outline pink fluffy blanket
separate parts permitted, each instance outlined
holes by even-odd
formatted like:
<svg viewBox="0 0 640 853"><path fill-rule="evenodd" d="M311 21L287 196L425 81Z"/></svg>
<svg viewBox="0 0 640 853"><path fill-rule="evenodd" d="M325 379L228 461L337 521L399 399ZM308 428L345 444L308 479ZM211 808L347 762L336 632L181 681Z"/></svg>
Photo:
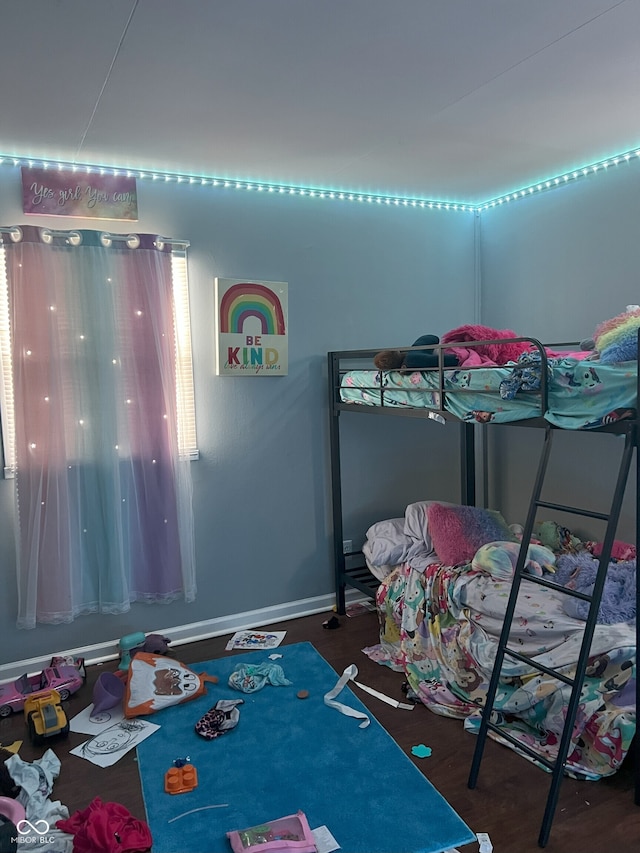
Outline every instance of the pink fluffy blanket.
<svg viewBox="0 0 640 853"><path fill-rule="evenodd" d="M503 365L509 362L516 362L521 354L532 350L532 345L527 342L514 342L509 340L518 337L514 331L508 329L500 330L480 325L466 324L444 334L441 339L441 343L455 343L446 351L455 354L461 366ZM477 342L481 341L499 341L497 342L468 347L464 346L464 342Z"/></svg>

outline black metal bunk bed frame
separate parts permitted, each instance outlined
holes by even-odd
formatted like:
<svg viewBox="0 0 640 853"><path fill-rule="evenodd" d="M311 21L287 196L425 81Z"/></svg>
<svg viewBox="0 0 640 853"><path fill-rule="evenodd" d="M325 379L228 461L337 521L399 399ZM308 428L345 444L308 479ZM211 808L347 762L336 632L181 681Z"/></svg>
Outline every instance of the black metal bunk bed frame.
<svg viewBox="0 0 640 853"><path fill-rule="evenodd" d="M542 490L551 454L553 434L560 430L543 417L548 408L547 357L545 348L538 339L522 337L512 341L530 343L538 353L540 360L540 389L524 393L537 395L539 402L539 417L495 425L544 428L545 436L504 621L484 708L468 782L469 789L475 788L489 730L498 733L551 773L551 781L538 841L539 847L545 847L549 838L571 742L571 738L587 668L590 650L632 459L635 451L637 492L640 492L640 409L640 363L636 381L636 407L634 417L583 432L624 436L625 441L610 510L606 513L542 500ZM342 412L369 413L457 422L460 428L460 486L461 504L475 505L475 423L463 421L446 410L444 351L455 343L427 348L438 355L438 367L427 369L436 372L439 380L437 390L429 389L439 404L438 408L419 409L386 404L382 372L378 370L378 384L367 389L379 395L379 405L365 405L341 401L340 390L343 376L354 367L343 367L345 362L367 363L367 369L379 350L333 351L328 354L331 471L336 607L338 613L345 613L346 587L352 587L374 598L378 583L362 560L354 564L353 559L363 553L344 554L339 419ZM545 760L504 731L490 720L505 656L516 659L572 687L556 761ZM545 667L509 647L509 635L522 581L538 584L588 602L589 608L574 679ZM544 508L606 521L606 528L593 591L589 596L524 572L527 552L539 508ZM636 746L634 803L640 806L640 762ZM640 554L640 493L635 502L636 552ZM640 680L637 676L637 656L636 652L636 710L640 705ZM636 617L636 650L640 644L640 621ZM545 345L551 349L566 346L579 347L578 343L556 344ZM466 347L500 342L463 342ZM636 613L640 610L640 590L637 586ZM398 348L402 353L426 347Z"/></svg>

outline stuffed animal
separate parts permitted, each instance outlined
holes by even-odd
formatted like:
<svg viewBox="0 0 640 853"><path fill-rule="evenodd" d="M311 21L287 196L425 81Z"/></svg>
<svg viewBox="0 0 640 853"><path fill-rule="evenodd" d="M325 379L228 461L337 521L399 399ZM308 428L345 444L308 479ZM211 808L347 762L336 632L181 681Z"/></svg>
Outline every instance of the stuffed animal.
<svg viewBox="0 0 640 853"><path fill-rule="evenodd" d="M594 336L595 348L599 354L599 362L604 363L614 363L638 359L638 333L640 329L640 307L630 304L625 312L599 324L596 328Z"/></svg>
<svg viewBox="0 0 640 853"><path fill-rule="evenodd" d="M521 546L520 542L494 541L480 547L473 558L471 566L474 570L484 572L497 579L509 579L513 577ZM530 544L527 549L524 571L535 576L542 577L545 572L555 572L555 554L548 548L542 545Z"/></svg>
<svg viewBox="0 0 640 853"><path fill-rule="evenodd" d="M380 370L394 370L403 368L414 369L430 368L439 366L439 354L430 349L401 351L397 350L383 350L374 357L374 364ZM439 338L434 335L423 335L413 343L411 347L425 347L439 344ZM455 355L448 353L443 353L443 366L448 367L458 366L458 360Z"/></svg>
<svg viewBox="0 0 640 853"><path fill-rule="evenodd" d="M172 641L168 638L156 633L147 634L143 643L131 650L133 655L134 654L141 651L147 653L159 655L164 655L168 653L168 645Z"/></svg>
<svg viewBox="0 0 640 853"><path fill-rule="evenodd" d="M552 550L555 554L568 553L575 553L585 548L584 543L577 537L572 534L570 530L554 521L539 521L534 524L533 534L534 538L541 544Z"/></svg>

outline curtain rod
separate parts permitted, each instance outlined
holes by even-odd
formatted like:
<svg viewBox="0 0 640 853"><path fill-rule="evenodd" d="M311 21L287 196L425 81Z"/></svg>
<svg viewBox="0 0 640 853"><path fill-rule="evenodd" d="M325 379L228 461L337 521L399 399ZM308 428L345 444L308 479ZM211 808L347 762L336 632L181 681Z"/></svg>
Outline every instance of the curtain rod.
<svg viewBox="0 0 640 853"><path fill-rule="evenodd" d="M63 230L48 228L40 228L39 232L41 240L46 244L50 244L54 237L63 237L70 245L77 246L82 242L82 233L78 230ZM115 233L103 231L99 235L100 243L108 249L114 241L126 243L129 248L134 249L140 246L140 236L135 233ZM167 246L174 250L185 251L190 245L189 241L157 235L154 240L155 246L161 251ZM20 242L24 236L21 226L0 226L0 235L7 234L13 242Z"/></svg>
<svg viewBox="0 0 640 853"><path fill-rule="evenodd" d="M13 242L19 242L22 238L22 229L18 226L12 226L8 227L0 226L0 234L7 234Z"/></svg>

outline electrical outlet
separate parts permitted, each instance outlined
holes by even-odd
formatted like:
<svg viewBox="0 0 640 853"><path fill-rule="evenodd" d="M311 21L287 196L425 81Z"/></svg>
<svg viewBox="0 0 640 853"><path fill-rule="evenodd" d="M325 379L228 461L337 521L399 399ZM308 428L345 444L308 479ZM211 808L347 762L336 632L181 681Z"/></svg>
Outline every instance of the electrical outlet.
<svg viewBox="0 0 640 853"><path fill-rule="evenodd" d="M353 541L349 539L350 540L343 540L343 554L351 554L353 551Z"/></svg>

